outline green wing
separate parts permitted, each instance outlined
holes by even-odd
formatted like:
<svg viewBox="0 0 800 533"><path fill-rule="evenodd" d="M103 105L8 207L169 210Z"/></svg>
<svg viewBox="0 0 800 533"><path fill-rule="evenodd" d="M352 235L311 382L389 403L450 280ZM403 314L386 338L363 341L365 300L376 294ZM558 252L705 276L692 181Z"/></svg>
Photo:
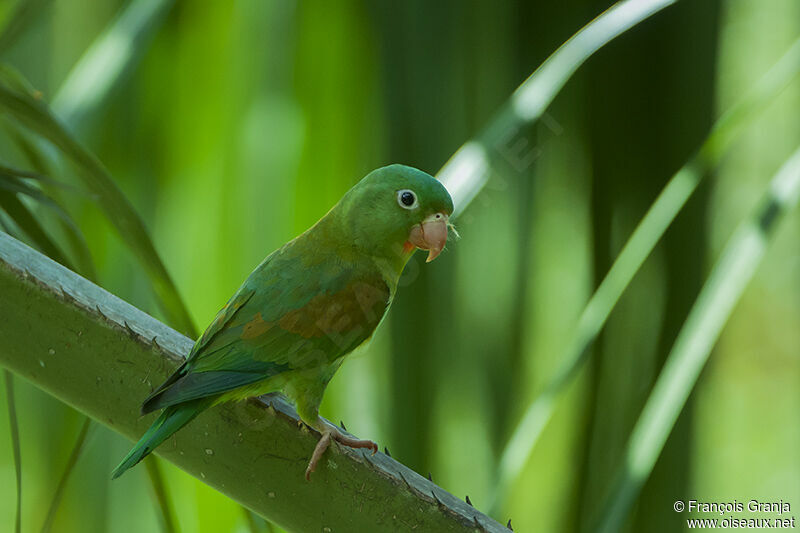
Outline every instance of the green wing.
<svg viewBox="0 0 800 533"><path fill-rule="evenodd" d="M199 398L216 395L258 382L281 373L330 365L354 349L370 337L384 315L390 300L390 289L376 269L356 264L345 264L334 254L319 258L317 253L312 262L292 242L269 257L256 269L222 310L197 342L185 363L143 403L143 413Z"/></svg>

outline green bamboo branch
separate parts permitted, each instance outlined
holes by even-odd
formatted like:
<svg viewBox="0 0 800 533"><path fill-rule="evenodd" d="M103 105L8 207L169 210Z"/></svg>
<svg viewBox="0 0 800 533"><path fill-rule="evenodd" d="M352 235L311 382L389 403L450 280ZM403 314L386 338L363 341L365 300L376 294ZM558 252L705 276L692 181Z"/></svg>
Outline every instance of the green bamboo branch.
<svg viewBox="0 0 800 533"><path fill-rule="evenodd" d="M696 300L678 336L630 436L622 464L604 510L599 530L605 532L619 531L630 507L650 474L678 417L684 406L723 328L765 254L769 241L780 221L796 207L800 193L800 147L783 165L772 180L760 206L739 227L727 244Z"/></svg>
<svg viewBox="0 0 800 533"><path fill-rule="evenodd" d="M558 358L559 366L552 379L527 408L501 455L491 509L500 504L532 452L555 408L557 399L590 356L589 349L625 290L646 259L699 184L719 163L735 140L760 113L800 72L800 39L798 39L746 97L731 108L718 120L696 154L672 177L636 228L585 307L564 353Z"/></svg>
<svg viewBox="0 0 800 533"><path fill-rule="evenodd" d="M155 453L285 529L297 531L384 531L500 532L508 529L382 453L374 455L334 445L310 483L302 473L320 435L302 425L293 409L281 398L276 396L251 401L218 406L201 415L158 449ZM86 415L135 441L152 421L153 416L139 417L139 400L178 366L190 349L193 341L4 233L0 235L0 333L0 364Z"/></svg>

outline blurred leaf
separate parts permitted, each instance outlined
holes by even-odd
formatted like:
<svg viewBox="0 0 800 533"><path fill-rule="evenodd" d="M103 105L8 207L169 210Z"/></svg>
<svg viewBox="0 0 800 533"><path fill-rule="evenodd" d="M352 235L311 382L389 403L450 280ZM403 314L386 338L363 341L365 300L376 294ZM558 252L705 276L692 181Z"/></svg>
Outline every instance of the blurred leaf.
<svg viewBox="0 0 800 533"><path fill-rule="evenodd" d="M497 141L515 130L522 124L529 124L541 118L547 108L572 75L585 61L606 44L645 19L676 2L678 0L624 0L616 3L576 33L560 47L518 87L507 104L496 113L494 118L483 130L477 139L470 140L459 148L437 174L452 196L455 207L454 217L463 211L488 182L491 160L499 155L489 151L497 146Z"/></svg>
<svg viewBox="0 0 800 533"><path fill-rule="evenodd" d="M83 450L91 423L91 419L85 416L82 426L58 483L52 499L42 528L40 533L48 533L51 529L68 481Z"/></svg>
<svg viewBox="0 0 800 533"><path fill-rule="evenodd" d="M53 150L51 146L43 142L36 144L28 138L30 134L17 124L10 121L8 131L12 139L22 152L36 171L35 175L43 177L53 171L48 162L51 158L41 151L46 148ZM71 250L80 274L94 282L97 278L96 269L86 239L81 231L74 231L75 224L60 217L58 221L63 231ZM83 195L89 195L91 199L96 201L96 196L84 190L51 178L44 181L45 187L52 182L58 183L58 188L65 188ZM52 196L56 195L57 191L49 191Z"/></svg>
<svg viewBox="0 0 800 533"><path fill-rule="evenodd" d="M7 215L0 208L0 228L6 233L10 235L14 235L16 234L10 223L11 221L6 219Z"/></svg>
<svg viewBox="0 0 800 533"><path fill-rule="evenodd" d="M36 218L18 197L16 191L19 187L6 177L0 176L0 206L17 225L40 250L54 260L71 269L71 264L58 246L47 234Z"/></svg>
<svg viewBox="0 0 800 533"><path fill-rule="evenodd" d="M157 457L151 456L146 457L144 461L153 492L154 502L158 510L159 520L164 533L174 533L176 530L176 523L173 516L172 507Z"/></svg>
<svg viewBox="0 0 800 533"><path fill-rule="evenodd" d="M41 100L42 96L41 90L39 91L24 77L20 71L8 64L4 64L0 63L0 80L14 90L27 95L36 100Z"/></svg>
<svg viewBox="0 0 800 533"><path fill-rule="evenodd" d="M15 529L16 533L21 533L22 493L21 450L16 406L14 394L14 389L13 376L10 371L4 369L4 374L6 389L7 404L14 461L16 477L16 510Z"/></svg>
<svg viewBox="0 0 800 533"><path fill-rule="evenodd" d="M154 288L159 304L173 326L192 337L196 337L196 331L185 307L150 238L142 220L99 160L70 135L45 104L32 93L16 91L5 83L0 83L0 107L31 129L58 147L78 168L87 188L97 196L97 202L144 268Z"/></svg>
<svg viewBox="0 0 800 533"><path fill-rule="evenodd" d="M33 134L27 130L17 122L8 118L4 122L6 131L11 139L36 172L43 175L55 175L54 169L51 164L57 155L56 151L52 145L46 143L38 138L34 138L38 143L32 139ZM4 67L0 67L0 72L4 71ZM42 153L46 150L50 152L49 154ZM22 89L27 92L27 87Z"/></svg>
<svg viewBox="0 0 800 533"><path fill-rule="evenodd" d="M0 186L8 191L23 194L35 200L52 211L60 217L68 221L72 224L76 231L78 231L68 214L63 208L41 190L33 186L18 178L18 171L11 170L12 174L5 167L0 167Z"/></svg>
<svg viewBox="0 0 800 533"><path fill-rule="evenodd" d="M270 522L259 516L245 507L243 505L241 508L247 524L250 533L274 533L276 530L275 526Z"/></svg>
<svg viewBox="0 0 800 533"><path fill-rule="evenodd" d="M589 356L589 349L625 290L646 259L703 178L719 164L724 154L744 129L796 76L800 69L800 40L799 38L761 80L750 94L726 112L715 124L710 134L698 151L670 180L626 243L610 269L590 299L581 315L566 352L559 359L560 363L555 376L527 408L501 455L494 505L498 505L530 455L555 408L556 399L566 385L570 383Z"/></svg>
<svg viewBox="0 0 800 533"><path fill-rule="evenodd" d="M73 249L78 251L81 268L78 270L87 277L95 277L95 271L84 236L67 212L51 198L42 191L22 181L18 176L29 178L35 177L39 182L62 184L56 181L41 175L6 167L0 165L0 187L9 192L23 194L35 200L55 213L69 240L73 245ZM52 258L66 265L63 261L68 261L57 245L49 238L33 215L25 218L27 224L35 234L28 234L35 242L40 243L40 248L44 251L46 247L51 252L45 252ZM31 214L23 205L24 210L20 210L18 205L15 206L20 215ZM70 189L75 189L68 185L64 185ZM55 255L50 254L55 251Z"/></svg>
<svg viewBox="0 0 800 533"><path fill-rule="evenodd" d="M749 283L766 251L769 240L778 224L786 214L795 208L800 194L800 147L783 165L772 180L760 207L742 223L727 244L696 300L678 336L630 436L623 465L616 479L602 519L600 530L611 532L619 530L631 505L647 479L723 328L740 297Z"/></svg>
<svg viewBox="0 0 800 533"><path fill-rule="evenodd" d="M85 191L74 186L57 180L36 172L27 171L10 167L0 164L0 174L4 174L18 178L25 179L34 180L38 182L56 187L65 191L84 196L88 196Z"/></svg>
<svg viewBox="0 0 800 533"><path fill-rule="evenodd" d="M53 99L52 106L55 113L67 124L77 123L92 110L96 110L135 59L146 49L143 42L159 24L173 4L173 0L132 0L93 42L70 72Z"/></svg>
<svg viewBox="0 0 800 533"><path fill-rule="evenodd" d="M3 29L0 35L0 55L8 50L36 17L44 8L48 4L50 0L19 0Z"/></svg>

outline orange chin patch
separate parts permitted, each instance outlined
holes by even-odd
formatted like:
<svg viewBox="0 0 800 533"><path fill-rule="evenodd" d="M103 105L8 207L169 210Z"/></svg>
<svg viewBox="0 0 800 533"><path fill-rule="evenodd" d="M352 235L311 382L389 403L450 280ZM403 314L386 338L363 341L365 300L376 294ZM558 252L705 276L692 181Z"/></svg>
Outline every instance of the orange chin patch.
<svg viewBox="0 0 800 533"><path fill-rule="evenodd" d="M406 241L403 246L403 252L408 253L414 250L415 246L415 245L408 241Z"/></svg>

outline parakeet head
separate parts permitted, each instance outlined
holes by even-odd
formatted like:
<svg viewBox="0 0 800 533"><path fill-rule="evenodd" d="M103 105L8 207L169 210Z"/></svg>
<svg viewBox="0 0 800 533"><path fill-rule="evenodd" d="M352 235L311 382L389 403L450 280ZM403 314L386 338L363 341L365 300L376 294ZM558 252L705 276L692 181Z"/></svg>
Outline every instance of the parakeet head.
<svg viewBox="0 0 800 533"><path fill-rule="evenodd" d="M354 244L364 252L372 255L407 259L416 247L428 251L428 263L436 258L444 248L448 235L449 217L453 211L452 199L443 184L427 173L405 165L393 164L371 172L346 193L337 209L340 209Z"/></svg>

